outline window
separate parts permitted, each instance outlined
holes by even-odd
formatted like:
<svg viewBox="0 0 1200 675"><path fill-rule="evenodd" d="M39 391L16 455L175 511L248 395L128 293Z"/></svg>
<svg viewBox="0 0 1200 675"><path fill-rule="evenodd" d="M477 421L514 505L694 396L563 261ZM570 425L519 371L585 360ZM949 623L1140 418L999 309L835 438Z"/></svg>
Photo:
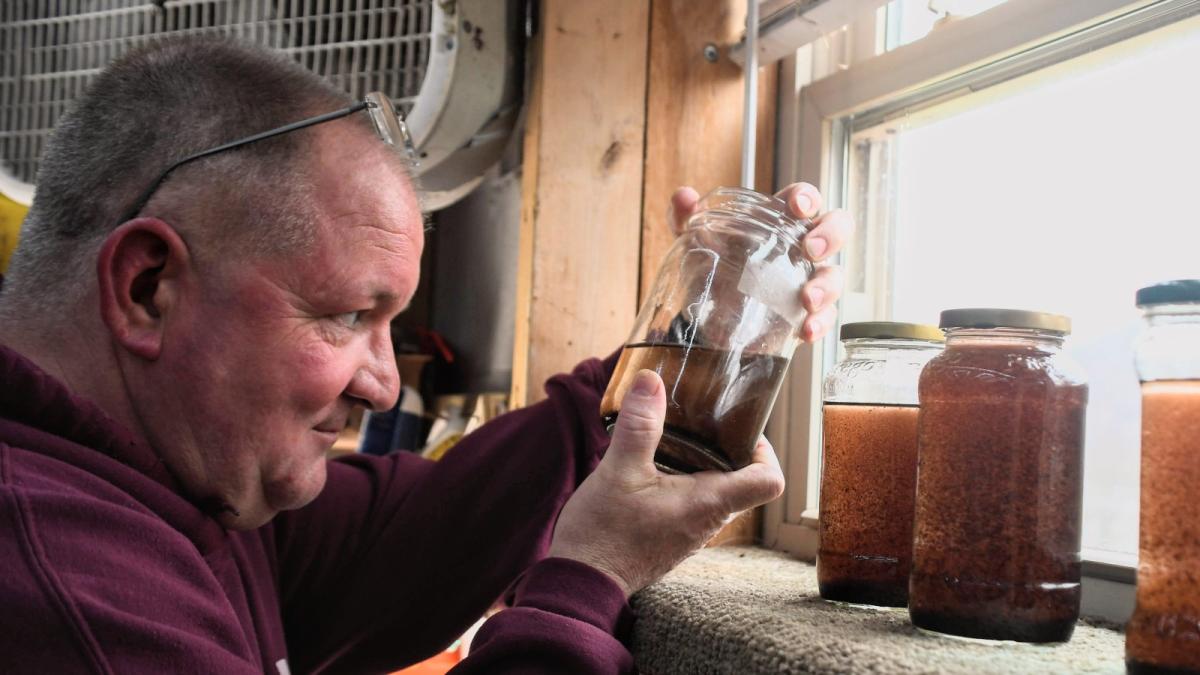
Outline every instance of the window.
<svg viewBox="0 0 1200 675"><path fill-rule="evenodd" d="M1200 60L1200 11L1195 2L1165 0L1157 2L1014 0L985 2L980 14L941 25L925 37L805 86L806 65L821 61L803 53L783 66L797 83L797 97L781 106L781 181L817 177L832 203L852 210L860 229L843 254L848 289L841 307L842 321L877 319L936 322L940 309L962 306L1016 307L1064 313L1074 320L1068 349L1088 370L1091 388L1085 464L1084 559L1128 569L1136 563L1140 414L1132 342L1141 324L1132 293L1143 284L1200 274L1200 232L1191 221L1192 164L1200 153L1200 99L1182 75ZM828 340L821 353L801 351L780 404L791 414L771 424L790 482L784 501L767 514L767 542L804 554L814 554L819 457L819 380L838 355L836 341ZM897 13L926 3L900 0L888 5L888 36L905 35Z"/></svg>
<svg viewBox="0 0 1200 675"><path fill-rule="evenodd" d="M978 14L1002 3L1007 0L893 0L880 9L882 21L880 25L885 30L885 52L915 42L930 33L936 25L940 25Z"/></svg>

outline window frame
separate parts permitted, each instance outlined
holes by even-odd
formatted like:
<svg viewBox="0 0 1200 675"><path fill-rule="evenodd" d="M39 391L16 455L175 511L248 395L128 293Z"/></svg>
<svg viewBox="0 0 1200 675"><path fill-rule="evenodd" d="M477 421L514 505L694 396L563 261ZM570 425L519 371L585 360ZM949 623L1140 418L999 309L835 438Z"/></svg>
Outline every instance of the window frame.
<svg viewBox="0 0 1200 675"><path fill-rule="evenodd" d="M928 107L1040 70L1200 13L1200 0L1010 0L999 6L942 27L922 39L878 55L865 54L853 45L877 44L882 11L799 51L781 62L776 175L779 186L803 179L821 185L828 209L846 205L851 134L901 114ZM798 348L775 408L780 412L768 424L768 436L776 447L788 486L782 498L766 507L763 535L765 545L808 559L816 557L820 468L820 410L823 363L836 349L836 340L826 339L822 344ZM1124 621L1132 610L1135 568L1084 560L1084 612ZM848 293L841 303L866 303L880 297L885 279L868 280L867 298Z"/></svg>

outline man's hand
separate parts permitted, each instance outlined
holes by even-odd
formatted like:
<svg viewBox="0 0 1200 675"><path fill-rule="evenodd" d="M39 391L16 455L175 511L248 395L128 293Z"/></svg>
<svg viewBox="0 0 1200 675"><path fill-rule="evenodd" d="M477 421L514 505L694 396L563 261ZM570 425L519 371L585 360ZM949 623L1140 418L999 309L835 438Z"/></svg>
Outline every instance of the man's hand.
<svg viewBox="0 0 1200 675"><path fill-rule="evenodd" d="M657 470L652 460L662 433L666 407L665 388L658 374L643 369L624 398L611 443L605 457L564 506L557 522L549 555L582 561L611 576L628 595L655 581L712 538L733 515L777 498L783 491L784 479L773 450L765 439L760 439L751 464L733 473L706 472L690 475L668 475Z"/></svg>
<svg viewBox="0 0 1200 675"><path fill-rule="evenodd" d="M785 201L793 216L811 219L814 226L804 238L804 255L815 263L826 260L835 254L849 238L854 228L853 219L843 210L834 210L821 215L822 197L818 189L807 183L795 183L778 192L776 196ZM834 326L836 318L836 302L842 291L843 281L840 266L818 266L811 279L801 288L801 300L808 313L801 328L801 338L809 343L821 338ZM687 221L695 212L700 195L690 187L676 189L671 199L667 220L676 236L682 233Z"/></svg>

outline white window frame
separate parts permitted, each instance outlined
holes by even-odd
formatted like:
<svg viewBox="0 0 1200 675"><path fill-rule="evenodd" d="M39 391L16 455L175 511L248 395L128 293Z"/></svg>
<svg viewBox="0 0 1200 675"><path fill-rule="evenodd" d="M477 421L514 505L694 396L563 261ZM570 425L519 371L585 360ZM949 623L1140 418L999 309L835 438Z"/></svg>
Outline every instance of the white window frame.
<svg viewBox="0 0 1200 675"><path fill-rule="evenodd" d="M822 187L827 209L845 206L849 139L854 130L871 127L893 117L1012 79L1200 13L1200 0L1010 0L985 12L950 23L918 41L879 55L863 54L865 44L877 44L880 33L874 20L865 19L820 43L804 47L781 62L776 182L781 185L804 179ZM836 340L826 339L821 346L802 346L794 356L789 376L781 391L767 432L779 455L788 485L783 497L767 507L764 519L764 544L812 560L817 553L817 513L820 472L820 401L825 352L836 349ZM1124 620L1133 608L1134 568L1085 560L1084 612ZM883 274L876 280L868 279L869 297L843 297L843 303L863 303L882 296ZM810 82L812 72L834 73Z"/></svg>

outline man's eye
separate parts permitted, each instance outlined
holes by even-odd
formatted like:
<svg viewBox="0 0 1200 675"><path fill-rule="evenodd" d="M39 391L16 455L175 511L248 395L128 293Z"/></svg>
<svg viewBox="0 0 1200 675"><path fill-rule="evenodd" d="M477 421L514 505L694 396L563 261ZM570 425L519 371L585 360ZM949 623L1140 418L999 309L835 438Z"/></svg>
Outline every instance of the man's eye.
<svg viewBox="0 0 1200 675"><path fill-rule="evenodd" d="M347 328L352 328L357 326L361 320L363 313L362 311L353 311L335 315L331 318L338 324Z"/></svg>

